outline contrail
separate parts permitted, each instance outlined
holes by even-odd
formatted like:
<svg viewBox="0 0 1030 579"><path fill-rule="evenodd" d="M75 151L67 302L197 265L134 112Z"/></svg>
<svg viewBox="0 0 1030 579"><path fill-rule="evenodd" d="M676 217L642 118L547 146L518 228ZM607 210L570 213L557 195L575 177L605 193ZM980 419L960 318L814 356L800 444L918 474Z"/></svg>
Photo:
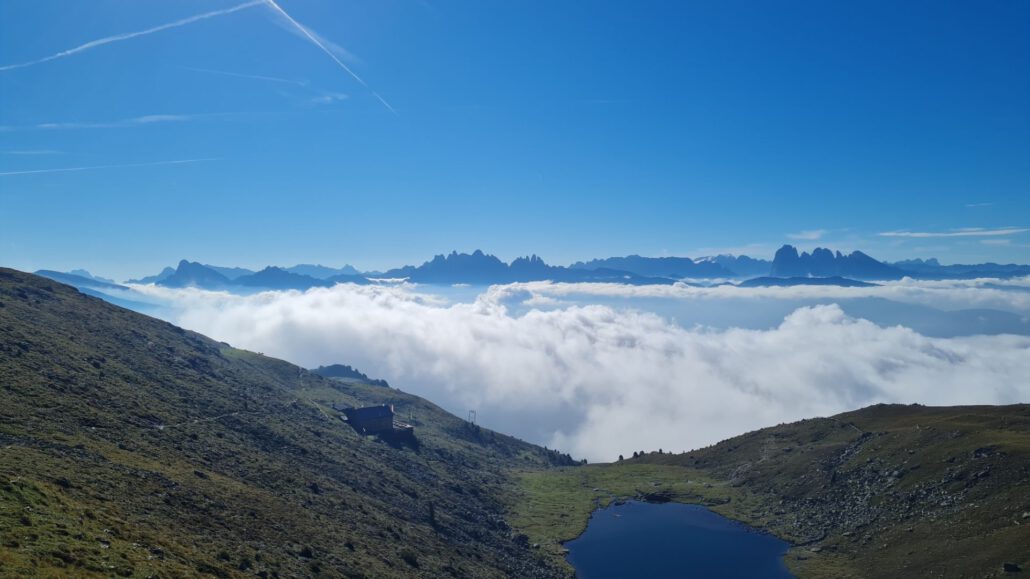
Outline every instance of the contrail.
<svg viewBox="0 0 1030 579"><path fill-rule="evenodd" d="M235 12L252 7L265 4L266 0L253 0L228 8L209 12L189 17L141 31L120 34L91 41L79 46L43 58L28 62L10 65L0 66L0 71L22 68L31 66L77 54L96 47L154 33L161 31L186 25L199 21Z"/></svg>
<svg viewBox="0 0 1030 579"><path fill-rule="evenodd" d="M300 31L307 38L324 52L331 58L346 72L364 87L392 113L396 115L397 113L393 107L367 84L364 80L355 73L347 66L315 36L309 30L294 19L273 0L264 0L267 4L278 12Z"/></svg>
<svg viewBox="0 0 1030 579"><path fill-rule="evenodd" d="M62 168L20 171L4 172L0 172L0 177L33 174L37 174L81 171L102 169L170 165L195 163L213 161L218 158L198 158L196 159L189 159L149 162L142 163L120 164L89 166Z"/></svg>

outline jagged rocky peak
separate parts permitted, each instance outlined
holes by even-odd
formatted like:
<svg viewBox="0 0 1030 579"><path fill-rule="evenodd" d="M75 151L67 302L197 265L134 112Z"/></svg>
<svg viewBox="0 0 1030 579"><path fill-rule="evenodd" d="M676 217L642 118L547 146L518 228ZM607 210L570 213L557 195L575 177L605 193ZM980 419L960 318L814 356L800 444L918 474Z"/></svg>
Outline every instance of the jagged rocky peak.
<svg viewBox="0 0 1030 579"><path fill-rule="evenodd" d="M800 256L796 247L789 245L784 245L775 252L773 263L776 264L783 264L796 262L800 260Z"/></svg>
<svg viewBox="0 0 1030 579"><path fill-rule="evenodd" d="M543 268L548 267L545 261L540 257L534 254L526 257L519 257L512 261L510 265L511 268L526 267Z"/></svg>
<svg viewBox="0 0 1030 579"><path fill-rule="evenodd" d="M784 245L776 252L770 274L775 277L797 277L814 276L819 277L840 276L861 279L896 279L902 277L903 271L881 262L860 251L854 251L847 255L826 248L816 247L811 254L804 252L799 255L797 249L790 245Z"/></svg>

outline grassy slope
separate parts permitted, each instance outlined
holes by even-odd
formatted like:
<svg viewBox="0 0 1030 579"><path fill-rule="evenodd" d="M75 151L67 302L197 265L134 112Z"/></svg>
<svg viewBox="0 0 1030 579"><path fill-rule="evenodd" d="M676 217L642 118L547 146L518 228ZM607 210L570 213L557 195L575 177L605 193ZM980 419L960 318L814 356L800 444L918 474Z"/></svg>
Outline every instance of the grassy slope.
<svg viewBox="0 0 1030 579"><path fill-rule="evenodd" d="M616 496L703 503L726 515L766 529L798 545L787 555L788 566L801 577L980 577L1001 575L1002 562L1014 562L1030 569L1030 405L943 408L880 405L830 418L809 420L753 432L698 451L676 455L652 453L615 464L523 474L522 495L512 504L514 525L528 533L553 560L562 553L558 541L572 539L584 529L590 510Z"/></svg>
<svg viewBox="0 0 1030 579"><path fill-rule="evenodd" d="M467 424L419 398L381 387L329 381L288 363L232 348L174 326L106 304L53 281L0 268L0 576L183 576L196 574L263 576L553 576L559 572L518 544L501 515L511 499L511 468L538 469L561 460L553 452ZM360 437L338 419L329 402L358 405L390 401L417 426L419 448L390 446L373 438Z"/></svg>

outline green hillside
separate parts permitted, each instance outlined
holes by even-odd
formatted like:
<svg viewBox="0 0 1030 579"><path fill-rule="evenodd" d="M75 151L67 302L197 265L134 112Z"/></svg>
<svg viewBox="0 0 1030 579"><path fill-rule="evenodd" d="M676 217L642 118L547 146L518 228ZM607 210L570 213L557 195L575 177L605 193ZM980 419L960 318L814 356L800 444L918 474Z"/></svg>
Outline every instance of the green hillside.
<svg viewBox="0 0 1030 579"><path fill-rule="evenodd" d="M456 577L553 577L565 572L539 559L509 527L502 516L513 495L512 469L535 469L571 462L556 453L471 425L414 396L380 386L330 381L283 361L240 350L82 294L53 280L0 268L0 576L102 576L163 577L195 576ZM373 437L361 437L339 419L331 404L359 405L394 403L400 416L416 426L417 444L388 444Z"/></svg>
<svg viewBox="0 0 1030 579"><path fill-rule="evenodd" d="M796 545L787 556L788 567L801 577L990 577L1006 575L1005 562L1030 572L1030 404L996 407L947 407L879 405L829 418L813 419L752 432L697 451L680 454L648 453L613 464L523 474L521 494L512 503L512 521L560 565L561 543L581 533L593 508L624 497L706 504L718 512L772 532Z"/></svg>

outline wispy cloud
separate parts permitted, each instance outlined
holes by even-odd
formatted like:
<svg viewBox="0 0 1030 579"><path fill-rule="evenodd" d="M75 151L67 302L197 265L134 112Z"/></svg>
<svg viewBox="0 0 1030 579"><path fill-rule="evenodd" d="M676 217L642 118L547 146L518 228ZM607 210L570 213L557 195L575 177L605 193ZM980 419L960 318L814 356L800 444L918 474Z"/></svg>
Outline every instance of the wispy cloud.
<svg viewBox="0 0 1030 579"><path fill-rule="evenodd" d="M29 150L8 150L3 153L7 155L30 156L60 155L65 153L63 151L51 149L31 149Z"/></svg>
<svg viewBox="0 0 1030 579"><path fill-rule="evenodd" d="M345 93L326 92L318 96L311 98L308 102L312 104L324 105L347 100L350 96Z"/></svg>
<svg viewBox="0 0 1030 579"><path fill-rule="evenodd" d="M284 10L273 0L265 0L269 6L275 10L293 26L299 31L312 43L326 54L343 70L361 85L367 89L380 103L392 113L396 115L396 110L381 96L368 85L363 79L350 69L336 53L328 47L327 43L312 31L297 21Z"/></svg>
<svg viewBox="0 0 1030 579"><path fill-rule="evenodd" d="M878 235L885 237L914 238L941 238L964 237L987 237L1013 235L1030 231L1030 228L1008 227L1001 228L965 228L942 232L925 232L903 231L883 232Z"/></svg>
<svg viewBox="0 0 1030 579"><path fill-rule="evenodd" d="M82 129L114 128L154 124L184 122L193 119L195 115L171 114L154 114L107 122L62 122L40 123L31 128L43 130Z"/></svg>
<svg viewBox="0 0 1030 579"><path fill-rule="evenodd" d="M813 230L806 230L786 235L788 238L796 240L810 240L812 241L821 239L828 231L824 229L817 229Z"/></svg>
<svg viewBox="0 0 1030 579"><path fill-rule="evenodd" d="M28 67L81 53L94 48L186 25L211 18L232 13L255 6L266 4L265 0L253 0L232 7L203 13L139 31L114 35L91 41L76 47L45 57L31 61L20 63L0 66L0 71L4 71Z"/></svg>
<svg viewBox="0 0 1030 579"><path fill-rule="evenodd" d="M250 74L193 67L182 66L181 69L229 77L260 81L292 85L308 91L316 95L309 98L304 102L313 105L325 105L343 101L349 98L348 94L339 92L325 91L312 86L305 80L296 80L270 76ZM296 28L291 26L287 29L296 33Z"/></svg>
<svg viewBox="0 0 1030 579"><path fill-rule="evenodd" d="M994 206L997 203L991 202L983 202L979 203L971 203L964 205L968 208L981 208Z"/></svg>
<svg viewBox="0 0 1030 579"><path fill-rule="evenodd" d="M179 68L192 71L232 77L294 85L296 86L305 87L309 84L307 81L288 79L262 75L250 74L193 67L183 66Z"/></svg>
<svg viewBox="0 0 1030 579"><path fill-rule="evenodd" d="M346 64L343 60L359 61L354 55L332 42L322 37L293 18L274 0L253 0L227 8L199 14L143 30L104 37L52 55L26 62L4 65L0 65L0 72L28 67L78 54L94 48L151 34L261 5L268 6L285 21L291 30L309 41L325 53L345 72L366 89L386 108L393 114L397 114L395 109ZM209 73L305 86L305 83L288 79L215 70L194 68L193 70ZM59 125L42 127L36 128L101 128L99 127L68 127ZM0 131L12 130L12 127L0 127Z"/></svg>
<svg viewBox="0 0 1030 579"><path fill-rule="evenodd" d="M0 132L43 130L70 130L124 128L170 123L178 123L207 118L222 118L240 113L201 113L199 114L152 114L109 121L73 121L49 122L20 126L0 126Z"/></svg>
<svg viewBox="0 0 1030 579"><path fill-rule="evenodd" d="M217 158L198 158L194 159L187 159L160 161L138 163L116 164L87 166L56 168L16 171L0 172L0 177L36 174L58 173L120 168L141 167L154 166L187 164L214 161Z"/></svg>

